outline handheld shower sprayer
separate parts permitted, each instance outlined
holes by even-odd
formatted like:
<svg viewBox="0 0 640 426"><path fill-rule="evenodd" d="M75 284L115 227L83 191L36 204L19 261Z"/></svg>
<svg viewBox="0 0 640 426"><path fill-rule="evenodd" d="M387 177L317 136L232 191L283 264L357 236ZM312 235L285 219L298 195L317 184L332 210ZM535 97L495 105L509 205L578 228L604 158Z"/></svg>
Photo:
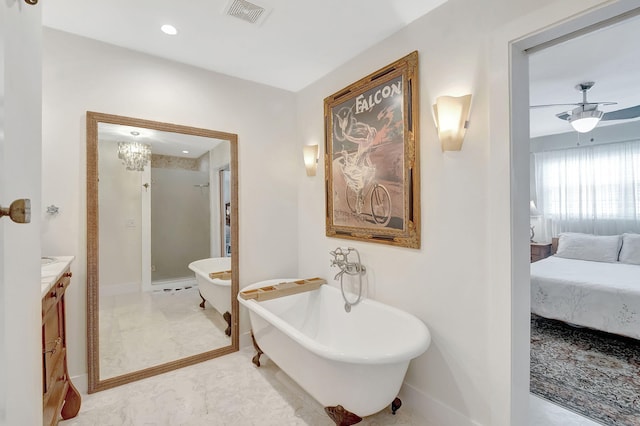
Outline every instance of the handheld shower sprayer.
<svg viewBox="0 0 640 426"><path fill-rule="evenodd" d="M334 250L329 252L333 258L330 263L331 267L336 266L341 270L335 275L334 280L340 280L341 290L343 298L345 302L345 311L350 312L352 306L356 305L361 301L362 295L362 275L366 274L366 269L361 262L359 252L354 248L350 247L344 248L339 247ZM344 291L343 276L346 272L347 275L358 275L359 279L359 285L358 296L355 302L350 302L347 298ZM355 252L357 258L357 262L350 262L348 258L352 252Z"/></svg>

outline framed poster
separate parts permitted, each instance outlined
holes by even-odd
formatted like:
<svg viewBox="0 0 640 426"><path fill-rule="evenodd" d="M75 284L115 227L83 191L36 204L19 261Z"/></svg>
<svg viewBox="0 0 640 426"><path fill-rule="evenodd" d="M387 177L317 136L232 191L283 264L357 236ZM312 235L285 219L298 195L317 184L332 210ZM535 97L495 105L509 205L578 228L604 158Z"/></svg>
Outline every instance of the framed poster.
<svg viewBox="0 0 640 426"><path fill-rule="evenodd" d="M326 236L368 241L413 248L420 248L420 200L418 140L418 52L414 52L354 83L324 100L325 130L326 226Z"/></svg>

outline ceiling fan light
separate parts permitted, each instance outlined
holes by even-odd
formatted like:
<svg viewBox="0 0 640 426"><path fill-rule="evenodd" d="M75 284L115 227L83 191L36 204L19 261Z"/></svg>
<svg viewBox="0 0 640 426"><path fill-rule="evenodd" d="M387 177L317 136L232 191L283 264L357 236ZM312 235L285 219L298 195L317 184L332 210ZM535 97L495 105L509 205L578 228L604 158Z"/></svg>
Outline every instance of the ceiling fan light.
<svg viewBox="0 0 640 426"><path fill-rule="evenodd" d="M584 133L588 132L592 130L596 127L603 115L603 112L596 109L594 110L586 111L582 111L572 114L569 120L572 126L577 132Z"/></svg>

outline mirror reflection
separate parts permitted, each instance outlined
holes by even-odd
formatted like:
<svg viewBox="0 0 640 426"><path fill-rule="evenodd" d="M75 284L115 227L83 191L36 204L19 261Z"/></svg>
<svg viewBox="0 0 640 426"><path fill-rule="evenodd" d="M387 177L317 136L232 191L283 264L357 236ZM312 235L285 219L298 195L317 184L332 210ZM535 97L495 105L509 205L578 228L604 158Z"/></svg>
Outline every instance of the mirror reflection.
<svg viewBox="0 0 640 426"><path fill-rule="evenodd" d="M89 294L97 303L90 303L89 322L95 322L90 328L90 375L97 390L126 382L151 375L237 349L237 332L233 334L235 295L237 291L237 259L232 254L237 251L232 236L237 223L234 202L237 198L237 181L235 177L236 135L88 112L88 191L94 190L92 201L88 199L90 246L92 235L97 243L95 253L95 271L89 270ZM95 149L95 183L92 189L91 149ZM94 130L95 141L90 140Z"/></svg>

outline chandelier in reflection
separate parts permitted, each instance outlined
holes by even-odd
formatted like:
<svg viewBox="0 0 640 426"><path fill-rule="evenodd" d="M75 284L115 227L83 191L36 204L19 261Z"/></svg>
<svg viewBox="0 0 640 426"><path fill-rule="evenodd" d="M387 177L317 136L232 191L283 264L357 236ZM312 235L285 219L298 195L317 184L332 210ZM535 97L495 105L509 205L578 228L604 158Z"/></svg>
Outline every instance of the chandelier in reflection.
<svg viewBox="0 0 640 426"><path fill-rule="evenodd" d="M118 142L118 158L121 159L127 170L132 171L143 171L145 166L151 160L151 150L149 145L137 142Z"/></svg>

